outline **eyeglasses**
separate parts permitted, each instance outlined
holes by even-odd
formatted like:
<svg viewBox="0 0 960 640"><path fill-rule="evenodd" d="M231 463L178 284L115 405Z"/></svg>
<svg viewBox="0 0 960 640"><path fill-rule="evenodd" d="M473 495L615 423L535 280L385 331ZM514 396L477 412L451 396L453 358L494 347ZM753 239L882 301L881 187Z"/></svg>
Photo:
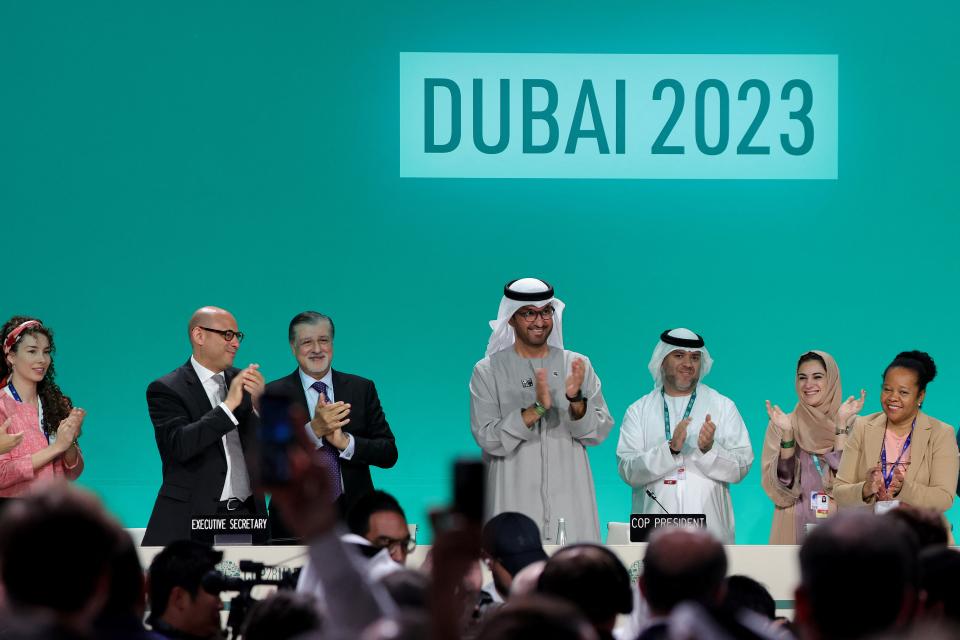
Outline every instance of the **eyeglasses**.
<svg viewBox="0 0 960 640"><path fill-rule="evenodd" d="M402 550L408 554L413 552L417 545L416 541L410 537L402 539L396 539L385 536L380 536L373 541L373 546L381 549L385 548L391 551Z"/></svg>
<svg viewBox="0 0 960 640"><path fill-rule="evenodd" d="M229 330L222 330L199 326L202 330L219 334L223 337L226 342L231 342L235 337L240 342L242 342L245 336L244 332Z"/></svg>
<svg viewBox="0 0 960 640"><path fill-rule="evenodd" d="M548 320L552 318L554 314L554 308L550 306L540 310L530 309L517 311L516 315L528 322L533 320L538 316L544 320Z"/></svg>

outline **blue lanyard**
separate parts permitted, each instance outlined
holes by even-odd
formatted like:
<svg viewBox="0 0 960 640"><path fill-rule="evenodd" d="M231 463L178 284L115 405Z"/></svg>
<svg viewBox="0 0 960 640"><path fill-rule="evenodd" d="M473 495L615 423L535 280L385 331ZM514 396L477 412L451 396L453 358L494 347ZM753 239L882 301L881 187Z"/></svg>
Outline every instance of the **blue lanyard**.
<svg viewBox="0 0 960 640"><path fill-rule="evenodd" d="M12 396L15 401L22 404L23 402L21 398L15 388L11 379L8 383L7 386ZM40 424L40 430L49 443L50 437L44 430L42 424ZM39 397L38 399L38 415L39 413Z"/></svg>
<svg viewBox="0 0 960 640"><path fill-rule="evenodd" d="M663 389L661 389L661 393L663 404L664 425L665 429L665 436L667 441L671 441L671 431L669 410ZM688 403L682 418L681 421L688 418L690 415L696 399L697 395L696 389L695 389Z"/></svg>
<svg viewBox="0 0 960 640"><path fill-rule="evenodd" d="M881 473L884 480L885 488L889 488L893 478L895 469L899 464L902 457L905 452L910 446L916 422L916 416L911 426L911 429L905 441L902 449L896 460L891 466L889 474L887 474L886 437L886 427L884 433L884 438L883 447L881 451Z"/></svg>
<svg viewBox="0 0 960 640"><path fill-rule="evenodd" d="M823 480L824 474L820 458L818 454L812 454L811 456L818 473Z"/></svg>

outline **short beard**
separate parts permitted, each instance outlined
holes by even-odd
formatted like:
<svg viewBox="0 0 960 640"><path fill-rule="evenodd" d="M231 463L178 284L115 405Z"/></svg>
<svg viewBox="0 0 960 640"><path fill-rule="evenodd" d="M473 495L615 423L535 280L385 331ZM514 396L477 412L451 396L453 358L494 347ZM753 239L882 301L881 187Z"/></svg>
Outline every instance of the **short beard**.
<svg viewBox="0 0 960 640"><path fill-rule="evenodd" d="M682 392L689 391L696 387L699 381L699 377L693 378L690 383L688 387L683 387L676 382L676 377L664 374L664 382L674 389Z"/></svg>

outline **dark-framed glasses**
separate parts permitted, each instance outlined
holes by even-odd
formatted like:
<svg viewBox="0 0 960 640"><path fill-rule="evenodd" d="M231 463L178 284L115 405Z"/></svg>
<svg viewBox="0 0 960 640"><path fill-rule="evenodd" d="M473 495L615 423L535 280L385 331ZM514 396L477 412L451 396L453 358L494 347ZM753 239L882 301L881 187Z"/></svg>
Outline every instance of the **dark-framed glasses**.
<svg viewBox="0 0 960 640"><path fill-rule="evenodd" d="M240 342L244 341L245 334L239 331L215 329L202 326L198 326L203 330L221 335L226 342L231 342L235 337Z"/></svg>
<svg viewBox="0 0 960 640"><path fill-rule="evenodd" d="M409 536L403 539L397 539L386 536L380 536L375 539L372 544L376 547L382 549L386 548L390 551L402 550L408 554L412 553L415 549L417 545L416 541Z"/></svg>
<svg viewBox="0 0 960 640"><path fill-rule="evenodd" d="M533 320L538 316L544 320L548 320L552 318L554 314L554 307L549 306L541 310L531 309L520 310L516 312L516 315L528 322Z"/></svg>

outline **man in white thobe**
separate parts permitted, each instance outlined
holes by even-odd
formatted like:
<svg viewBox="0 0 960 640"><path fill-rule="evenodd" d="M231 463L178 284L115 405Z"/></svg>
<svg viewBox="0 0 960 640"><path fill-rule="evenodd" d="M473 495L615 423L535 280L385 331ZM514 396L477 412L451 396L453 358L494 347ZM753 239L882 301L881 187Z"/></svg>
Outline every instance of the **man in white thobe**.
<svg viewBox="0 0 960 640"><path fill-rule="evenodd" d="M633 488L632 513L706 514L706 527L725 544L734 544L735 526L729 484L741 482L754 460L746 427L734 403L700 381L711 369L712 361L701 337L688 329L680 328L663 332L651 358L649 369L654 379L654 389L628 407L622 426L617 451L619 474ZM660 504L649 495L649 490Z"/></svg>
<svg viewBox="0 0 960 640"><path fill-rule="evenodd" d="M522 513L535 520L545 544L557 544L560 519L564 519L565 542L600 541L595 490L586 447L602 443L614 424L601 392L601 385L587 357L563 349L561 319L564 306L548 283L534 278L524 278L506 284L497 319L490 323L492 331L485 358L476 364L471 380L471 430L486 463L486 517L510 510Z"/></svg>

